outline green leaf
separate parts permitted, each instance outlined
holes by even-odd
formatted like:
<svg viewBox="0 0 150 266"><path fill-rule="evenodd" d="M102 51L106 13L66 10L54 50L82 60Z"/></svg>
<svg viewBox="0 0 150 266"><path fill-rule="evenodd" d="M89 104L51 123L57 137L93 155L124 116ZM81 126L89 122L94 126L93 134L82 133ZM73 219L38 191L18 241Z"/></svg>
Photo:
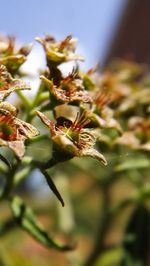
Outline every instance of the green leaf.
<svg viewBox="0 0 150 266"><path fill-rule="evenodd" d="M120 264L120 262L123 256L123 250L120 248L113 248L107 251L104 251L98 258L96 262L95 264L94 262L94 266L113 266L111 265L119 266Z"/></svg>
<svg viewBox="0 0 150 266"><path fill-rule="evenodd" d="M10 170L11 168L11 166L9 161L1 154L0 155L0 160L6 164L9 168Z"/></svg>
<svg viewBox="0 0 150 266"><path fill-rule="evenodd" d="M25 205L23 201L18 197L13 197L10 201L10 203L12 211L14 218L17 223L22 229L26 231L34 238L40 243L45 246L49 248L53 248L62 251L67 251L73 249L73 247L66 245L62 245L54 241L43 228L41 224L37 221L32 210L32 209Z"/></svg>
<svg viewBox="0 0 150 266"><path fill-rule="evenodd" d="M150 160L147 158L131 158L119 164L115 167L115 171L120 172L118 171L130 170L137 169L146 168L150 167Z"/></svg>
<svg viewBox="0 0 150 266"><path fill-rule="evenodd" d="M49 185L50 188L61 203L64 208L65 203L64 205L64 201L61 196L54 183L50 176L46 171L42 170L41 171L45 177L48 185Z"/></svg>
<svg viewBox="0 0 150 266"><path fill-rule="evenodd" d="M83 84L86 90L91 90L91 91L95 89L96 86L95 85L92 79L91 79L86 73L83 78Z"/></svg>

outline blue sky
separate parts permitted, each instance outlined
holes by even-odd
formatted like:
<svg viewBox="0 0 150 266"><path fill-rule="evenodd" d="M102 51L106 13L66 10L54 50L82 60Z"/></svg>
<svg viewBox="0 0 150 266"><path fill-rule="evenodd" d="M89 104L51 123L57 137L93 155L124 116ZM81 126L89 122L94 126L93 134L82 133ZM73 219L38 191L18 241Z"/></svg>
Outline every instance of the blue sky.
<svg viewBox="0 0 150 266"><path fill-rule="evenodd" d="M79 39L79 49L86 58L87 66L101 62L102 62L109 47L121 14L123 7L127 1L125 0L78 0L74 1L70 0L42 0L28 0L24 1L18 0L1 0L0 32L11 34L15 34L21 42L32 42L35 36L42 36L46 32L56 36L59 39L64 37L69 34L71 34Z"/></svg>

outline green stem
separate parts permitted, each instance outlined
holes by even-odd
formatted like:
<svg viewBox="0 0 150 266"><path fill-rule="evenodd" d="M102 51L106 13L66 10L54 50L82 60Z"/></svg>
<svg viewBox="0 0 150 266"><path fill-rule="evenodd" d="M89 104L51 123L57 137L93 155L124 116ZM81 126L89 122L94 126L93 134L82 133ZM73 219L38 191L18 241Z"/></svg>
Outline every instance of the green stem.
<svg viewBox="0 0 150 266"><path fill-rule="evenodd" d="M25 142L27 147L29 144L30 146L30 144L39 142L40 141L49 139L49 137L46 133L45 135L40 135L36 137L35 137L32 139L25 140L27 141Z"/></svg>
<svg viewBox="0 0 150 266"><path fill-rule="evenodd" d="M7 173L6 178L6 182L3 192L2 190L2 194L0 196L0 200L1 200L9 198L9 197L14 186L14 179L16 171L20 164L20 161L19 161L13 165L11 169L10 168L8 172Z"/></svg>
<svg viewBox="0 0 150 266"><path fill-rule="evenodd" d="M32 102L32 108L35 108L37 106L39 99L39 98L41 94L44 89L45 86L42 81L39 87L38 91L34 98Z"/></svg>
<svg viewBox="0 0 150 266"><path fill-rule="evenodd" d="M44 101L49 100L49 92L43 92L43 94L42 92L40 96L39 94L38 103L38 104L42 103Z"/></svg>
<svg viewBox="0 0 150 266"><path fill-rule="evenodd" d="M18 185L20 182L21 184L21 180L22 182L26 177L27 176L28 176L30 172L31 174L32 168L32 166L30 166L23 168L23 169L16 173L14 180L14 184L13 185L14 187Z"/></svg>
<svg viewBox="0 0 150 266"><path fill-rule="evenodd" d="M51 159L46 162L47 163L43 162L42 162L34 160L32 162L33 165L38 168L42 171L50 168L54 166L58 163L60 163L53 158L51 158Z"/></svg>
<svg viewBox="0 0 150 266"><path fill-rule="evenodd" d="M17 93L17 94L24 104L25 107L31 107L31 103L28 99L22 92L22 91L19 90L15 92Z"/></svg>
<svg viewBox="0 0 150 266"><path fill-rule="evenodd" d="M95 244L92 252L88 258L84 265L87 266L93 266L97 259L101 254L104 248L104 241L106 234L107 231L110 225L111 219L109 209L108 210L110 200L109 197L109 188L108 184L101 187L102 197L103 201L102 206L102 210L99 217L98 222L98 230L97 232Z"/></svg>

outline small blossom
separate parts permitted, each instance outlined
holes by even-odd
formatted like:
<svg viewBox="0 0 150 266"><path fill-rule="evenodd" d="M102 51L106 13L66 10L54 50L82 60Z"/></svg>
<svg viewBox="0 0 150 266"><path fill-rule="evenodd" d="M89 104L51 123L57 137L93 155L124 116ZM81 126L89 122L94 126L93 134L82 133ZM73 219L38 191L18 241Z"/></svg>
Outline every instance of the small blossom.
<svg viewBox="0 0 150 266"><path fill-rule="evenodd" d="M84 86L87 91L95 91L97 87L95 81L94 83L94 79L92 77L95 73L96 75L97 68L98 70L98 65L95 65L94 67L90 69L86 72L80 72L81 78L82 76Z"/></svg>
<svg viewBox="0 0 150 266"><path fill-rule="evenodd" d="M77 43L76 39L72 38L72 36L68 36L63 40L59 42L56 42L56 41L52 36L48 35L46 35L44 39L37 37L36 40L42 44L44 49L46 53L47 60L50 64L51 63L58 65L64 62L75 60L83 60L83 57L79 56L80 55L75 55L76 41Z"/></svg>
<svg viewBox="0 0 150 266"><path fill-rule="evenodd" d="M6 146L13 150L17 157L22 158L22 155L23 157L25 151L24 142L27 139L29 139L37 135L38 135L38 133L37 129L28 123L25 122L21 120L16 117L17 113L17 109L12 105L6 102L2 102L1 104L0 102L0 146Z"/></svg>
<svg viewBox="0 0 150 266"><path fill-rule="evenodd" d="M125 82L119 74L120 73L114 73L110 71L105 71L100 77L98 83L99 88L104 91L111 95L111 101L116 102L114 103L119 104L121 100L130 95L132 89L130 85L129 87L129 84Z"/></svg>
<svg viewBox="0 0 150 266"><path fill-rule="evenodd" d="M4 65L0 65L0 101L4 100L10 93L17 90L28 89L29 89L29 86L23 81L19 79L13 79L9 72L7 70L5 66Z"/></svg>
<svg viewBox="0 0 150 266"><path fill-rule="evenodd" d="M114 110L117 115L127 112L136 108L137 104L141 104L144 105L149 102L149 89L145 88L141 88L143 87L142 83L141 83L144 72L147 68L143 65L140 65L133 62L125 61L121 60L117 60L112 63L107 70L105 70L103 74L100 75L98 82L98 86L103 90L107 91L111 96L111 101L110 103Z"/></svg>
<svg viewBox="0 0 150 266"><path fill-rule="evenodd" d="M115 101L115 107L118 103L120 106L120 102L130 96L137 88L137 81L142 74L144 73L145 67L145 66L137 64L134 62L127 61L121 60L116 60L112 62L112 63L100 76L98 82L98 86L102 89L110 93L111 95L111 99L114 103Z"/></svg>
<svg viewBox="0 0 150 266"><path fill-rule="evenodd" d="M17 72L19 68L26 60L27 55L30 53L32 46L32 44L27 44L29 45L24 46L19 49L16 48L15 38L11 36L0 36L0 64L5 65L10 73L13 74Z"/></svg>
<svg viewBox="0 0 150 266"><path fill-rule="evenodd" d="M141 150L150 151L150 118L146 119L142 117L133 117L129 119L128 124L128 131L124 132L122 136L117 139L116 143L117 143L128 146L129 147L133 149Z"/></svg>
<svg viewBox="0 0 150 266"><path fill-rule="evenodd" d="M65 157L66 153L69 157L69 158L73 158L75 156L79 157L88 156L96 159L103 163L106 166L107 162L104 156L94 148L95 143L96 139L93 133L88 128L84 128L90 121L83 115L85 114L79 115L79 113L78 113L76 118L73 123L71 120L70 120L63 117L58 117L57 120L56 124L48 119L44 114L38 111L37 110L37 115L39 116L43 123L47 125L49 128L51 133L51 137L58 151L59 152L64 154Z"/></svg>
<svg viewBox="0 0 150 266"><path fill-rule="evenodd" d="M83 85L83 81L80 77L77 72L73 70L74 71L65 78L61 80L59 86L54 85L54 83L50 80L43 76L40 77L44 82L46 84L50 91L50 94L52 97L53 102L54 100L58 103L63 103L76 102L76 101L80 102L91 103L92 101L92 99L88 92L88 91L85 90Z"/></svg>
<svg viewBox="0 0 150 266"><path fill-rule="evenodd" d="M150 92L149 88L141 88L141 86L136 86L136 89L127 97L122 101L117 109L117 113L119 114L127 112L130 110L134 110L138 107L136 106L147 106L147 110L150 105Z"/></svg>
<svg viewBox="0 0 150 266"><path fill-rule="evenodd" d="M103 90L96 92L93 97L93 103L92 108L86 111L87 115L95 125L100 127L101 128L115 129L120 133L122 133L122 129L119 123L115 117L114 115L115 113L113 109L108 106L108 105L111 101L111 94L104 90Z"/></svg>

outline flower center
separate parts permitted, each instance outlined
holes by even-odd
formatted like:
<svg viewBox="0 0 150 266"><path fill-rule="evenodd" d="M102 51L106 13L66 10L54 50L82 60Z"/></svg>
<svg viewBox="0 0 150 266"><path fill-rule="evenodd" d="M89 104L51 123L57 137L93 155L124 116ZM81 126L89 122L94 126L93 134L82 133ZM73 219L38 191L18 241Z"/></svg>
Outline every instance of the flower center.
<svg viewBox="0 0 150 266"><path fill-rule="evenodd" d="M12 118L10 118L6 116L3 116L3 114L0 118L0 138L3 138L1 139L11 141L16 140L17 135L17 131L13 124Z"/></svg>
<svg viewBox="0 0 150 266"><path fill-rule="evenodd" d="M57 118L57 122L55 126L55 129L61 134L63 134L74 143L77 147L85 145L86 140L81 139L83 140L81 141L85 143L84 144L82 143L84 145L80 145L80 139L81 131L84 127L86 125L90 122L84 115L84 113L80 115L78 112L76 118L73 123L72 121L63 117L61 117Z"/></svg>
<svg viewBox="0 0 150 266"><path fill-rule="evenodd" d="M0 91L3 90L7 90L7 84L5 83L6 82L0 79Z"/></svg>

